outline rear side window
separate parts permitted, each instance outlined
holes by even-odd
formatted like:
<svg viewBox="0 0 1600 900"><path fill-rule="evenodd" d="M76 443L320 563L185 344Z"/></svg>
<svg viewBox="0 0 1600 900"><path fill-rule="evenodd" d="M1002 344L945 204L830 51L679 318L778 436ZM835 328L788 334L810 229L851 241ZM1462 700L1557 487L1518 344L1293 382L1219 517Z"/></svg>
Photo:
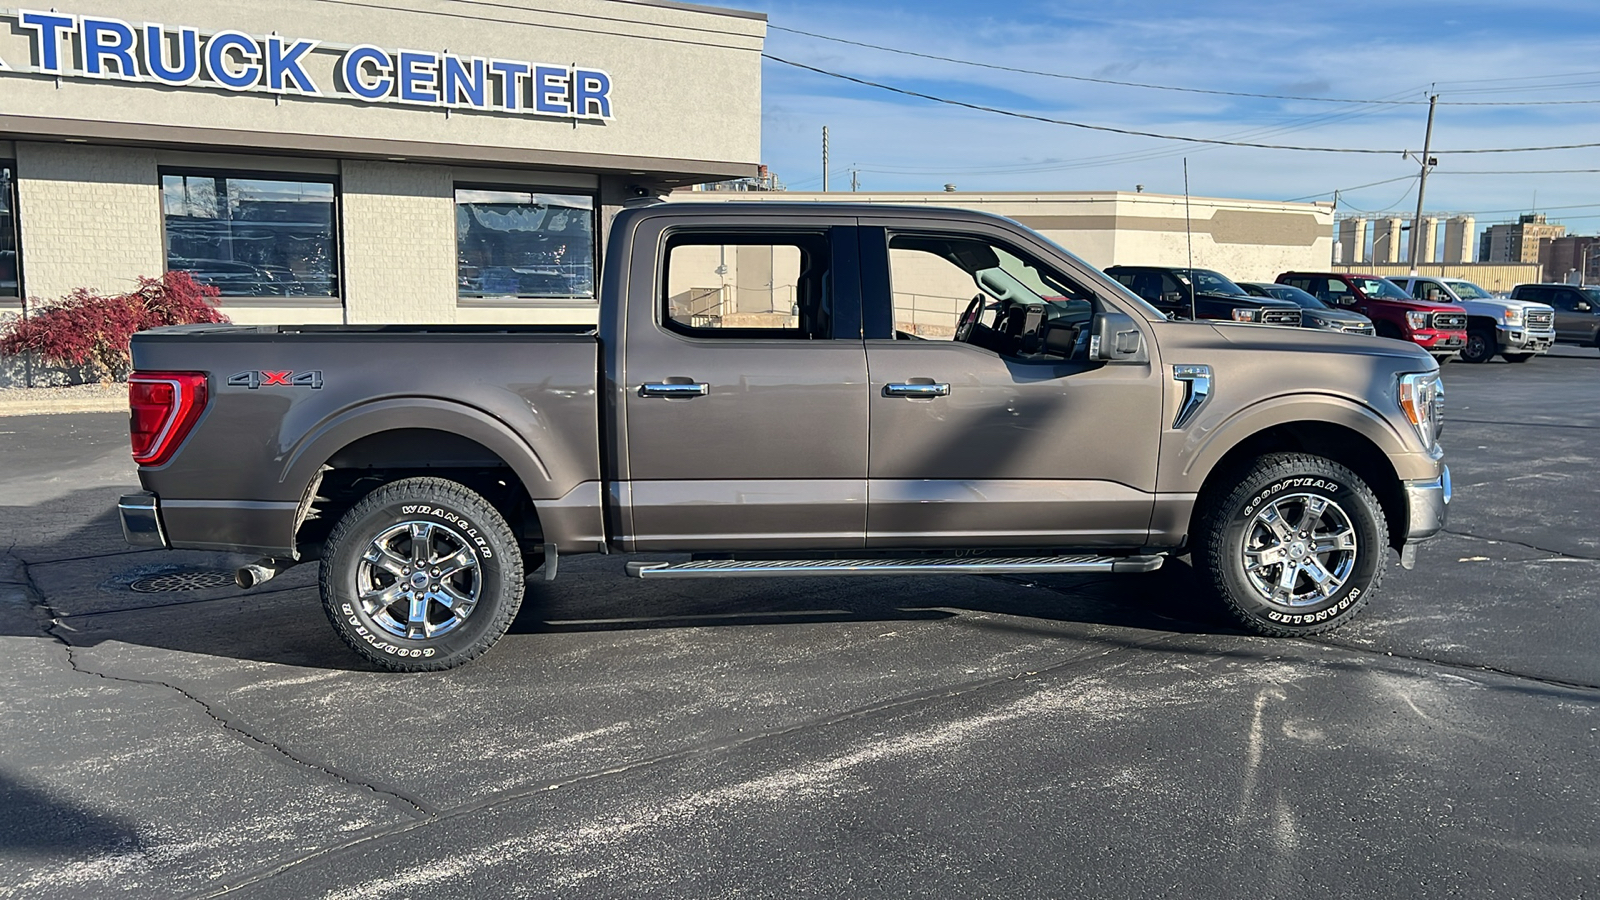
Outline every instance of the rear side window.
<svg viewBox="0 0 1600 900"><path fill-rule="evenodd" d="M669 330L700 338L815 339L832 337L832 270L827 233L814 233L760 234L679 233L668 237L661 301L661 322Z"/></svg>

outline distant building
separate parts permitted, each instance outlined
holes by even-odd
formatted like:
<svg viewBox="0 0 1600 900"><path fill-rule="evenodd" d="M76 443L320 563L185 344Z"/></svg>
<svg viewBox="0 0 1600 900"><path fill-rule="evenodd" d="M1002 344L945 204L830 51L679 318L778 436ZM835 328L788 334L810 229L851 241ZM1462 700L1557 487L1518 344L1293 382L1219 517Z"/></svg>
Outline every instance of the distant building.
<svg viewBox="0 0 1600 900"><path fill-rule="evenodd" d="M1237 280L1271 281L1284 271L1327 268L1334 248L1331 205L1201 197L1132 192L979 192L975 191L879 192L679 191L669 196L673 202L721 201L830 202L914 205L971 209L1009 217L1038 231L1101 269L1116 264L1187 266L1191 256L1195 267L1216 269Z"/></svg>
<svg viewBox="0 0 1600 900"><path fill-rule="evenodd" d="M1396 216L1374 221L1373 226L1373 236L1369 261L1376 263L1399 263L1403 229L1402 220Z"/></svg>
<svg viewBox="0 0 1600 900"><path fill-rule="evenodd" d="M1542 248L1540 258L1544 281L1549 282L1575 281L1583 284L1600 284L1600 236L1562 236L1546 242Z"/></svg>
<svg viewBox="0 0 1600 900"><path fill-rule="evenodd" d="M1367 262L1368 219L1361 217L1349 217L1340 220L1338 224L1338 258L1336 262L1350 264Z"/></svg>
<svg viewBox="0 0 1600 900"><path fill-rule="evenodd" d="M1411 244L1407 248L1406 262L1414 259L1422 263L1430 263L1436 261L1437 251L1437 236L1440 222L1439 218L1430 216L1412 220L1410 231ZM1415 247L1421 245L1421 255L1414 254Z"/></svg>
<svg viewBox="0 0 1600 900"><path fill-rule="evenodd" d="M1541 243L1565 236L1565 226L1548 224L1545 214L1530 213L1521 215L1515 224L1496 224L1486 229L1480 241L1479 256L1481 262L1506 262L1539 263L1541 256Z"/></svg>
<svg viewBox="0 0 1600 900"><path fill-rule="evenodd" d="M764 165L759 165L757 176L695 185L691 190L696 191L723 192L784 191L788 190L783 182Z"/></svg>
<svg viewBox="0 0 1600 900"><path fill-rule="evenodd" d="M1447 220L1444 243L1443 263L1456 264L1472 263L1476 261L1472 239L1475 229L1475 218L1471 216L1456 216Z"/></svg>

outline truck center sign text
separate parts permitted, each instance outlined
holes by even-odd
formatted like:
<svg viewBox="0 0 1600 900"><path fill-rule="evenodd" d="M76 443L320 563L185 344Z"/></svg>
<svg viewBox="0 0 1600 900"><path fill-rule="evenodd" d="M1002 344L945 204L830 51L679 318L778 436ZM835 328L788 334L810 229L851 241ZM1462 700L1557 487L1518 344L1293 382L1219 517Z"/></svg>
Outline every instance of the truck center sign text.
<svg viewBox="0 0 1600 900"><path fill-rule="evenodd" d="M22 10L15 15L21 30L28 33L33 43L34 73L65 77L143 82L177 87L198 85L235 91L327 96L305 67L307 58L322 42L308 39L291 40L274 34L261 38L228 29L202 36L198 28L145 23L137 27L119 19ZM606 120L612 118L611 76L599 69L413 50L389 50L362 43L342 50L334 66L336 94L367 102L462 108L557 117ZM16 69L0 58L0 71Z"/></svg>

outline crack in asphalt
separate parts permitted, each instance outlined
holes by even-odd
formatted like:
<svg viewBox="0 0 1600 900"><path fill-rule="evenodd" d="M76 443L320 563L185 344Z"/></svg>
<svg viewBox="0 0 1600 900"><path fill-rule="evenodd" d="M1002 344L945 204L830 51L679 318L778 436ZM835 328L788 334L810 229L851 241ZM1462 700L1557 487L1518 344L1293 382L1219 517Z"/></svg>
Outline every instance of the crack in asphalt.
<svg viewBox="0 0 1600 900"><path fill-rule="evenodd" d="M1527 681L1548 686L1587 692L1600 692L1600 684L1568 680L1518 671L1477 663L1446 659L1397 651L1389 651L1355 645L1329 638L1309 636L1300 640L1319 645L1346 650L1365 655L1378 656L1426 664L1454 670L1478 673L1487 673L1521 681Z"/></svg>
<svg viewBox="0 0 1600 900"><path fill-rule="evenodd" d="M1600 557L1585 556L1539 546L1528 542L1502 537L1491 537L1460 531L1453 530L1446 528L1443 533L1459 537L1487 542L1513 545L1567 559L1600 562Z"/></svg>
<svg viewBox="0 0 1600 900"><path fill-rule="evenodd" d="M965 684L920 691L787 726L726 738L636 761L496 793L434 812L427 818L378 828L325 848L293 856L256 871L225 879L231 883L183 895L185 900L205 900L264 883L301 866L350 851L367 844L512 803L555 790L601 781L682 761L707 756L888 713L897 713L938 701L962 697L1025 680L1034 680L1122 652L1152 648L1181 637L1175 633L1103 647L1047 666L969 682Z"/></svg>
<svg viewBox="0 0 1600 900"><path fill-rule="evenodd" d="M114 675L87 667L77 657L77 647L59 631L64 627L63 617L54 610L34 580L26 562L19 560L26 581L22 583L31 605L47 617L49 624L41 630L64 648L68 663L75 672L111 681L168 689L192 702L221 727L248 745L267 750L299 766L332 778L351 787L367 790L376 795L393 799L410 808L411 814L433 818L437 811L429 804L404 790L367 779L334 766L308 759L279 743L256 733L221 706L175 684L155 679L145 679Z"/></svg>

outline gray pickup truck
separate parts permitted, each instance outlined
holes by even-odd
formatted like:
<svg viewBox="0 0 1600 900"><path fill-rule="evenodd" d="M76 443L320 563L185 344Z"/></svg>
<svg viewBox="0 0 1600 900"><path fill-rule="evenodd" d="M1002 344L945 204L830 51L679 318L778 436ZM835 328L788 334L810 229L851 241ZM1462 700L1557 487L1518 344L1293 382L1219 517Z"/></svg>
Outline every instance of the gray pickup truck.
<svg viewBox="0 0 1600 900"><path fill-rule="evenodd" d="M1442 529L1452 486L1439 443L1442 392L1436 362L1421 348L1377 338L1167 317L1052 242L1009 220L958 210L831 204L668 203L621 210L606 245L598 328L425 326L317 327L188 326L143 332L133 340L132 441L144 491L121 499L122 526L133 545L242 551L263 557L238 573L247 588L302 560L319 559L323 605L340 637L375 665L402 671L448 669L486 652L517 614L529 570L554 579L561 555L633 553L626 572L642 579L851 575L1152 572L1169 555L1190 552L1201 585L1253 632L1280 637L1324 632L1350 619L1376 591L1393 547L1409 567L1417 544Z"/></svg>

